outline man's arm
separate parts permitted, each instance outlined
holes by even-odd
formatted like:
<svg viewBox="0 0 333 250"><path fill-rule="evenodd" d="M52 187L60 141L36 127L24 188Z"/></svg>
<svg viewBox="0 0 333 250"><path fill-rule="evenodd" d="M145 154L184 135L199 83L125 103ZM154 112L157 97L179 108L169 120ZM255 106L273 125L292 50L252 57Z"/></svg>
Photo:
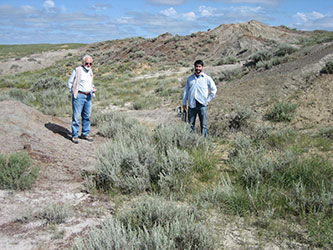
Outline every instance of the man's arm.
<svg viewBox="0 0 333 250"><path fill-rule="evenodd" d="M215 96L217 92L217 88L215 83L213 79L210 76L209 78L208 83L209 93L210 91L208 98L207 97L207 101L206 105L208 106L208 104Z"/></svg>
<svg viewBox="0 0 333 250"><path fill-rule="evenodd" d="M75 79L76 73L75 69L74 69L71 74L67 83L67 87L70 93L72 93L72 89Z"/></svg>
<svg viewBox="0 0 333 250"><path fill-rule="evenodd" d="M183 110L187 111L187 106L186 102L187 104L188 94L188 79L184 88L183 98L182 102L183 106Z"/></svg>

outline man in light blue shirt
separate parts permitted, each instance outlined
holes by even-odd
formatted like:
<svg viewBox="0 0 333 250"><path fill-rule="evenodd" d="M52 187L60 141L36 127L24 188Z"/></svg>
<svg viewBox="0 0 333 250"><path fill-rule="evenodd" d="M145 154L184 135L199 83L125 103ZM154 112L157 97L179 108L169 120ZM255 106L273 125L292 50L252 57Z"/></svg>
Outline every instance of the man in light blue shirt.
<svg viewBox="0 0 333 250"><path fill-rule="evenodd" d="M201 132L206 138L207 134L207 108L210 101L215 97L217 90L216 85L212 78L203 72L202 73L204 64L202 60L197 60L194 64L195 69L195 73L188 77L184 90L183 99L183 110L187 112L187 101L189 106L188 111L188 120L191 126L191 132L194 132L195 126L195 122L197 114L198 114L200 122Z"/></svg>

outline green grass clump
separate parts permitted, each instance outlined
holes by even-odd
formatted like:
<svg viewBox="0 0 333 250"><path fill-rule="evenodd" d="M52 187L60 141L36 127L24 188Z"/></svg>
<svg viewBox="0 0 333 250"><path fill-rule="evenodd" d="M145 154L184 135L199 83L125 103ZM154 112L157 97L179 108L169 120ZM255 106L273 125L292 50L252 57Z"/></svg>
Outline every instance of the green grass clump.
<svg viewBox="0 0 333 250"><path fill-rule="evenodd" d="M33 163L29 156L25 153L18 152L12 154L8 157L0 154L0 188L3 189L24 190L32 188L31 187L38 177L39 168L33 166Z"/></svg>
<svg viewBox="0 0 333 250"><path fill-rule="evenodd" d="M87 239L77 238L73 246L74 250L89 249L171 249L214 249L214 242L207 229L203 224L203 219L195 208L184 205L180 205L174 202L158 198L145 197L138 201L115 218L110 218L98 228L91 229Z"/></svg>
<svg viewBox="0 0 333 250"><path fill-rule="evenodd" d="M277 102L273 107L273 108L266 113L265 116L266 119L275 122L290 122L293 118L295 114L297 106L298 105L287 102Z"/></svg>

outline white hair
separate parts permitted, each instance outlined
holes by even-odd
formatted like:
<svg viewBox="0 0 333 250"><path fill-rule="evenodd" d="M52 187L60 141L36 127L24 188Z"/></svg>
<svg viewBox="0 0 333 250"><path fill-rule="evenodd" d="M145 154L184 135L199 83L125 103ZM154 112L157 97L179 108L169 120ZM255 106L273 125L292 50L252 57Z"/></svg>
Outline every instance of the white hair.
<svg viewBox="0 0 333 250"><path fill-rule="evenodd" d="M84 64L86 59L89 58L93 60L91 56L89 55L85 55L82 60L83 64Z"/></svg>

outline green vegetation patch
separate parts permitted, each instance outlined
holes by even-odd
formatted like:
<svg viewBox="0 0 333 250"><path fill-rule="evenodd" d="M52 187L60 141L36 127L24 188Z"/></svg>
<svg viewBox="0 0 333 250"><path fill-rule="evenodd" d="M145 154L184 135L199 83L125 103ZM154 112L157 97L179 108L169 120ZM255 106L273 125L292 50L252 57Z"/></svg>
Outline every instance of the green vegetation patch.
<svg viewBox="0 0 333 250"><path fill-rule="evenodd" d="M144 197L134 203L131 207L124 210L124 212L115 218L108 218L102 225L91 230L87 238L77 238L72 249L76 250L87 249L164 249L168 250L179 249L214 249L214 242L209 233L208 229L204 226L202 217L198 211L194 208L186 205L182 205L175 202L155 197Z"/></svg>
<svg viewBox="0 0 333 250"><path fill-rule="evenodd" d="M293 118L295 114L297 107L297 106L298 105L287 102L277 102L273 107L273 108L266 113L265 116L266 119L275 122L290 122Z"/></svg>
<svg viewBox="0 0 333 250"><path fill-rule="evenodd" d="M38 177L39 168L34 166L32 161L29 156L25 153L17 152L19 153L14 153L9 156L1 155L0 153L0 188L3 189L24 190L32 188L31 187Z"/></svg>

